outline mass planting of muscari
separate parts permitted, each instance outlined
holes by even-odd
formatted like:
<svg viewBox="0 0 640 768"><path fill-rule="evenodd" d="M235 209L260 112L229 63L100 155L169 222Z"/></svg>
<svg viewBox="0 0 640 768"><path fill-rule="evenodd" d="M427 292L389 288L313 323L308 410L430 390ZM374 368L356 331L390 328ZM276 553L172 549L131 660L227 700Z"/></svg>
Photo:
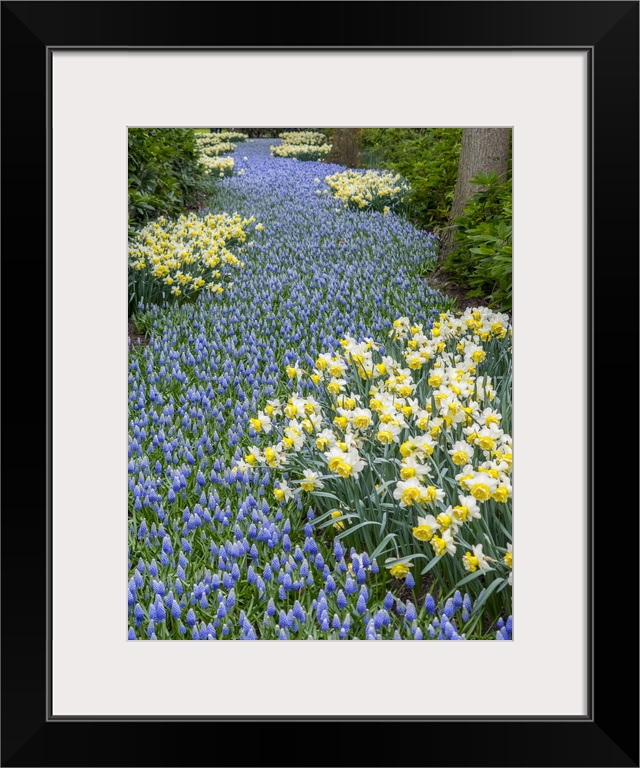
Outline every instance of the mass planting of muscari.
<svg viewBox="0 0 640 768"><path fill-rule="evenodd" d="M231 282L222 274L183 304L169 288L165 304L140 304L134 320L150 335L150 343L129 348L128 547L128 639L511 639L510 328L507 317L481 310L454 317L447 300L416 277L434 253L434 239L394 213L352 209L330 195L317 194L318 180L346 171L339 165L271 156L271 140L252 140L236 149L234 175L219 180L209 209L174 226L165 220L135 245L138 264L144 245L148 264L180 265L178 284L189 285L189 259L215 258L228 252L238 260ZM233 241L211 216L233 216L246 235ZM162 268L157 277L167 285L173 274Z"/></svg>

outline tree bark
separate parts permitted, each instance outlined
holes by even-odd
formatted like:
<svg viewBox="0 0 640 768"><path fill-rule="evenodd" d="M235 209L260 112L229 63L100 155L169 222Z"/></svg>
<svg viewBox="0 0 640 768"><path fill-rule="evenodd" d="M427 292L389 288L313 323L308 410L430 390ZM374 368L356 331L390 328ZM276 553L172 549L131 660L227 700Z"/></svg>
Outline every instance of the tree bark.
<svg viewBox="0 0 640 768"><path fill-rule="evenodd" d="M361 129L357 128L336 128L332 140L332 150L328 161L344 165L350 168L354 168L359 166L360 135Z"/></svg>
<svg viewBox="0 0 640 768"><path fill-rule="evenodd" d="M511 128L463 128L461 150L453 203L449 217L449 227L444 232L440 241L438 260L442 262L455 248L456 242L454 237L455 229L453 223L456 217L462 214L469 199L482 188L477 185L470 184L470 180L480 173L487 174L492 171L506 178L508 164Z"/></svg>

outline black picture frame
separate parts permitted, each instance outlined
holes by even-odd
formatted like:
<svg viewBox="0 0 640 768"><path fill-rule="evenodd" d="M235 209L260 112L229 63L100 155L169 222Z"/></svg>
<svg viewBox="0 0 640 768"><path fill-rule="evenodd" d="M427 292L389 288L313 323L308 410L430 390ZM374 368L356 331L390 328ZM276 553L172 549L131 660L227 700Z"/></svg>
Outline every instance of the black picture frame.
<svg viewBox="0 0 640 768"><path fill-rule="evenodd" d="M621 386L620 376L637 385L638 211L638 2L394 2L296 4L299 10L327 20L327 26L302 25L294 41L277 19L277 11L291 11L292 3L166 2L2 2L3 213L6 246L11 232L29 232L29 302L4 336L11 404L24 402L16 373L46 384L46 390L30 401L27 422L19 420L7 443L11 472L5 473L4 496L18 493L2 514L2 766L217 765L216 745L225 744L236 765L638 766L637 492L635 483L626 480L629 462L611 448L616 439L637 441L635 423L627 427L627 436L613 428L637 412L635 392L619 391L626 407L611 414L610 387ZM588 170L592 236L589 246L589 448L590 646L589 712L585 718L340 718L231 718L206 724L199 718L51 718L46 675L51 639L50 521L51 507L51 393L50 218L49 112L51 101L48 61L53 48L154 47L165 50L192 46L254 48L533 48L542 49L577 48L589 51L592 94L590 136L592 159ZM567 596L541 596L541 631L555 631L553 612ZM5 259L5 283L14 295L26 275L19 259ZM29 535L32 559L26 564L17 541ZM45 440L35 441L31 431L34 425L46 425ZM132 684L130 696L143 695L144 676ZM35 502L33 484L40 476L42 492ZM335 694L349 690L346 678ZM197 5L198 25L189 21Z"/></svg>

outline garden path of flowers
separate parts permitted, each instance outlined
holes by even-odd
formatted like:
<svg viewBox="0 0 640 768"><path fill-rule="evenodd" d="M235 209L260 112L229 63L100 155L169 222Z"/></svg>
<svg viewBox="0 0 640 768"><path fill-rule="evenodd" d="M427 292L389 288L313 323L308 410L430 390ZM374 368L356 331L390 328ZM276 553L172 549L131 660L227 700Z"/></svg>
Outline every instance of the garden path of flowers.
<svg viewBox="0 0 640 768"><path fill-rule="evenodd" d="M149 344L129 344L129 438L128 639L511 639L511 616L477 617L472 598L461 589L435 600L404 565L392 572L384 565L390 551L383 546L365 552L346 545L338 512L328 519L313 499L330 504L329 493L307 493L278 473L278 461L251 461L251 448L256 456L289 397L308 401L317 392L316 382L302 371L313 371L322 353L344 351L344 339L385 343L398 317L428 330L451 305L447 298L430 290L416 275L434 252L434 239L398 215L350 209L325 192L325 177L344 170L341 166L270 156L273 139L240 143L234 153L235 175L218 181L210 213L234 213L251 220L252 235L241 248L242 267L233 273L233 285L220 294L199 296L195 303L165 308L144 307L135 320L149 335Z"/></svg>

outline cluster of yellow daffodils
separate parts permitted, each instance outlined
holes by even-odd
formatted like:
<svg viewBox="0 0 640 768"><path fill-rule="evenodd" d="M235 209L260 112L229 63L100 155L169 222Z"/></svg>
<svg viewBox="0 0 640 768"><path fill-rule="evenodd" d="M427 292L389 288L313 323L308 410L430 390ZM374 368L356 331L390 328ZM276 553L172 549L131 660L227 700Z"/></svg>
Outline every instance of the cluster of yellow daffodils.
<svg viewBox="0 0 640 768"><path fill-rule="evenodd" d="M274 156L304 160L322 161L331 153L332 145L327 143L323 134L309 131L302 131L300 132L284 132L279 135L282 140L282 144L278 145L272 145L270 148L272 157Z"/></svg>
<svg viewBox="0 0 640 768"><path fill-rule="evenodd" d="M236 142L238 143L243 142L248 139L248 135L242 132L238 131L228 131L224 130L217 134L211 134L219 137L221 141Z"/></svg>
<svg viewBox="0 0 640 768"><path fill-rule="evenodd" d="M236 144L229 142L219 142L198 147L201 155L215 157L233 152L236 148Z"/></svg>
<svg viewBox="0 0 640 768"><path fill-rule="evenodd" d="M283 144L277 146L273 145L270 148L272 156L284 157L292 159L320 161L325 159L330 153L332 148L331 144L316 145L294 144Z"/></svg>
<svg viewBox="0 0 640 768"><path fill-rule="evenodd" d="M361 172L350 169L324 178L334 197L340 200L346 205L360 209L374 209L387 214L396 207L404 202L410 191L409 184L398 174L372 170Z"/></svg>
<svg viewBox="0 0 640 768"><path fill-rule="evenodd" d="M279 134L279 138L281 138L284 144L293 145L323 145L327 143L326 138L323 133L311 131L301 131L297 132L284 132Z"/></svg>
<svg viewBox="0 0 640 768"><path fill-rule="evenodd" d="M240 141L247 137L243 134L236 134L232 132L215 133L208 134L196 133L195 137L196 147L199 153L199 162L205 166L205 174L216 176L220 178L233 175L235 163L232 157L220 157L236 149L236 144L230 142L230 138L240 136Z"/></svg>
<svg viewBox="0 0 640 768"><path fill-rule="evenodd" d="M205 166L205 174L207 175L211 174L222 178L226 176L231 176L233 173L235 163L233 157L209 157L205 154L201 154L198 161Z"/></svg>
<svg viewBox="0 0 640 768"><path fill-rule="evenodd" d="M258 464L274 467L280 467L289 463L289 453L301 451L308 436L315 436L315 447L322 452L330 471L341 477L357 478L366 464L359 454L357 444L350 435L345 441L337 439L331 430L322 430L321 404L312 396L304 397L293 396L284 404L278 399L268 400L264 411L259 411L257 416L249 421L254 432L268 435L273 429L272 418L276 418L284 414L287 420L282 437L276 444L268 446L263 450L256 446L252 447L239 464L240 470ZM308 492L322 487L319 473L308 469L303 471L299 482L302 490Z"/></svg>
<svg viewBox="0 0 640 768"><path fill-rule="evenodd" d="M145 226L129 243L129 263L134 272L146 272L152 279L163 282L173 296L187 298L192 297L203 289L222 294L223 288L221 278L234 268L241 268L245 264L229 248L241 249L247 239L249 226L255 222L255 218L244 219L238 214L211 214L201 217L192 213L174 220L168 220L164 217Z"/></svg>
<svg viewBox="0 0 640 768"><path fill-rule="evenodd" d="M210 157L215 157L233 152L236 148L236 144L229 141L225 134L207 134L195 133L195 139L196 147L201 156Z"/></svg>
<svg viewBox="0 0 640 768"><path fill-rule="evenodd" d="M248 135L238 131L230 131L224 130L216 133L208 132L195 132L195 138L197 142L208 144L214 144L224 142L242 142L248 139Z"/></svg>
<svg viewBox="0 0 640 768"><path fill-rule="evenodd" d="M287 400L273 399L250 421L253 436L268 442L252 446L238 466L240 470L260 463L277 469L286 466L292 494L311 493L327 484L342 502L342 510L360 518L385 514L406 532L403 556L415 552L416 542L425 543L434 556L458 556L461 571L512 568L511 540L506 536L511 524L512 439L503 428L493 378L483 372L505 358L512 338L508 316L480 307L457 316L444 312L429 330L411 323L405 316L395 321L386 349L372 339L343 338L340 350L319 355L312 370L291 364L286 371L293 387L306 376L315 384L314 395L294 393ZM325 503L323 494L315 498L321 508ZM340 483L354 484L349 491ZM478 543L481 536L491 544Z"/></svg>

